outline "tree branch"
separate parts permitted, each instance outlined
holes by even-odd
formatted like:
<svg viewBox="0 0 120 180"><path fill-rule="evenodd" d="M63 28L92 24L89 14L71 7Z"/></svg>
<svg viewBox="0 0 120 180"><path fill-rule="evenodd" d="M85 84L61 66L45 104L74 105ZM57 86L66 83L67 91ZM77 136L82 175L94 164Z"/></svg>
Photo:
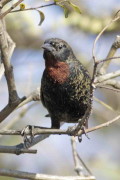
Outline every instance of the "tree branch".
<svg viewBox="0 0 120 180"><path fill-rule="evenodd" d="M84 169L80 166L79 161L81 163L90 176L92 176L92 172L90 170L86 165L79 155L76 148L76 141L75 137L72 136L71 138L71 142L73 155L74 160L75 164L75 169L78 173L83 173L80 171ZM82 175L84 174L80 174Z"/></svg>
<svg viewBox="0 0 120 180"><path fill-rule="evenodd" d="M4 6L11 1L13 0L1 0L2 8Z"/></svg>
<svg viewBox="0 0 120 180"><path fill-rule="evenodd" d="M106 58L107 59L113 57L116 52L119 47L120 49L120 36L117 35L117 36L114 42L111 47L109 52ZM107 61L105 62L104 62L99 71L99 74L103 74L101 75L105 74L108 67L111 61Z"/></svg>
<svg viewBox="0 0 120 180"><path fill-rule="evenodd" d="M115 92L120 93L120 89L110 88L112 87L100 85L96 87L101 88L102 88L114 91Z"/></svg>
<svg viewBox="0 0 120 180"><path fill-rule="evenodd" d="M0 81L2 77L4 75L4 71L5 71L3 63L1 63L0 66Z"/></svg>
<svg viewBox="0 0 120 180"><path fill-rule="evenodd" d="M95 55L95 51L96 45L98 41L101 36L110 25L120 19L120 10L118 11L117 12L115 15L110 21L102 30L97 36L94 42L92 50L92 56L94 61L94 65L96 61Z"/></svg>
<svg viewBox="0 0 120 180"><path fill-rule="evenodd" d="M1 146L0 144L0 153L6 153L19 155L25 153L29 153L36 154L37 152L37 150L33 150L27 149L19 148L16 146Z"/></svg>
<svg viewBox="0 0 120 180"><path fill-rule="evenodd" d="M114 110L111 106L104 102L94 96L94 98L93 96L94 100L106 108L112 111L114 111Z"/></svg>
<svg viewBox="0 0 120 180"><path fill-rule="evenodd" d="M95 180L95 177L93 176L84 177L78 176L58 176L48 175L36 173L26 172L14 170L9 170L0 168L0 175L3 176L14 177L23 179L27 179L42 180Z"/></svg>
<svg viewBox="0 0 120 180"><path fill-rule="evenodd" d="M25 0L17 0L19 1L15 3L9 8L4 12L0 14L0 19L4 18L8 13L9 13L16 7L23 1Z"/></svg>
<svg viewBox="0 0 120 180"><path fill-rule="evenodd" d="M112 80L108 80L103 82L102 81L102 85L109 85L116 89L120 89L120 81L114 80L110 79ZM97 84L100 85L101 85L101 84Z"/></svg>
<svg viewBox="0 0 120 180"><path fill-rule="evenodd" d="M0 23L0 45L1 51L2 61L4 65L5 70L5 74L7 82L9 94L9 104L15 104L19 102L20 101L20 97L19 99L16 89L14 77L13 72L13 68L11 64L10 63L10 58L12 53L11 50L13 51L14 47L14 44L13 47L11 42L10 44L10 37L7 34L5 27L4 20L1 20ZM7 38L9 37L9 39Z"/></svg>
<svg viewBox="0 0 120 180"><path fill-rule="evenodd" d="M55 134L59 135L63 134L64 135L71 135L68 130L54 129L41 129L41 127L37 127L36 129L36 126L33 130L33 134L35 135L44 134L51 135L49 134L55 135ZM107 123L104 123L94 127L86 129L85 132L87 133L100 129L104 127L107 127L113 123L120 119L120 115L118 115L118 116L111 120L106 122ZM20 130L0 130L0 134L3 135L21 135L22 131ZM25 131L26 135L31 135L31 133L29 129L28 129ZM79 136L81 134L81 130L80 130L77 135Z"/></svg>
<svg viewBox="0 0 120 180"><path fill-rule="evenodd" d="M20 108L21 107L29 102L33 101L37 101L40 100L40 91L38 87L36 90L31 93L27 97L23 97L23 99L22 100L17 103L19 104L14 104L14 106L9 104L0 112L0 122L1 122L13 112L16 108Z"/></svg>
<svg viewBox="0 0 120 180"><path fill-rule="evenodd" d="M21 9L12 11L9 13L22 12L23 12L31 10L38 10L38 9L50 6L56 5L56 2L53 2L53 3L39 6L32 8L28 8L21 10Z"/></svg>
<svg viewBox="0 0 120 180"><path fill-rule="evenodd" d="M115 78L119 76L120 76L120 70L117 70L117 71L105 74L106 75L103 75L96 77L94 82L96 86L100 83L106 81L110 79Z"/></svg>
<svg viewBox="0 0 120 180"><path fill-rule="evenodd" d="M19 108L32 101L40 101L40 89L38 86L38 88L29 94L25 99L25 100L20 103L17 108Z"/></svg>
<svg viewBox="0 0 120 180"><path fill-rule="evenodd" d="M75 172L78 174L76 175L83 176L83 169L79 162L79 160L77 154L76 146L75 137L73 136L72 135L71 140L72 152L75 166Z"/></svg>

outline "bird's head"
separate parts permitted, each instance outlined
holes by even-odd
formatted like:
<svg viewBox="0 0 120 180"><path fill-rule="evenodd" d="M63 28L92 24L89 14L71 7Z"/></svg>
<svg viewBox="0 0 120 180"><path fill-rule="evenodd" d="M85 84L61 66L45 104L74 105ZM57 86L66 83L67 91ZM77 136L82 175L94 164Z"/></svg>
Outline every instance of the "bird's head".
<svg viewBox="0 0 120 180"><path fill-rule="evenodd" d="M43 53L44 59L49 61L50 59L62 62L65 62L69 58L74 55L73 54L71 47L63 40L56 38L50 38L52 39L47 39L44 43L42 47L44 50L44 55Z"/></svg>

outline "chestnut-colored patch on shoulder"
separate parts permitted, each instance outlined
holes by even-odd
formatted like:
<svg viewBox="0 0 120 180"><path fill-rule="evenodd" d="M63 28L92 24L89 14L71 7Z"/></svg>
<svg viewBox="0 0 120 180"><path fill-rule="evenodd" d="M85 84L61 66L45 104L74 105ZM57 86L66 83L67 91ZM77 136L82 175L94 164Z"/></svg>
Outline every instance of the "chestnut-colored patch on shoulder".
<svg viewBox="0 0 120 180"><path fill-rule="evenodd" d="M63 62L55 62L54 65L48 64L47 64L46 68L47 72L49 75L54 81L59 83L62 84L68 79L70 73L69 70L69 65L67 63Z"/></svg>

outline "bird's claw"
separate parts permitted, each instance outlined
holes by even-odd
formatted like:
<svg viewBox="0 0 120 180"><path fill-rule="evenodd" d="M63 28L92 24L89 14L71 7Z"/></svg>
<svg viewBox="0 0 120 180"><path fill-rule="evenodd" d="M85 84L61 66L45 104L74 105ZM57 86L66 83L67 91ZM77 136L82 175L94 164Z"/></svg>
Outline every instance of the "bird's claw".
<svg viewBox="0 0 120 180"><path fill-rule="evenodd" d="M34 130L33 132L34 126L28 125L21 131L21 136L23 136L23 139L25 147L28 148L31 143L33 142L34 136Z"/></svg>
<svg viewBox="0 0 120 180"><path fill-rule="evenodd" d="M81 127L82 132L83 130L83 134L85 134L85 136L89 139L90 139L88 135L85 130L85 129L84 125L83 127Z"/></svg>
<svg viewBox="0 0 120 180"><path fill-rule="evenodd" d="M76 126L71 126L73 127L68 127L68 130L67 131L70 136L76 136ZM81 142L82 140L82 135L78 136L78 141Z"/></svg>
<svg viewBox="0 0 120 180"><path fill-rule="evenodd" d="M77 136L76 127L77 126L71 126L73 127L68 127L67 131L70 136ZM81 142L82 142L82 134L86 134L84 135L89 139L90 139L86 132L85 131L85 127L83 126L82 125L81 129L83 133L79 135L78 136L78 141Z"/></svg>
<svg viewBox="0 0 120 180"><path fill-rule="evenodd" d="M70 127L72 126L68 127L67 132L70 136L76 136L75 130L76 128L76 126L74 126Z"/></svg>

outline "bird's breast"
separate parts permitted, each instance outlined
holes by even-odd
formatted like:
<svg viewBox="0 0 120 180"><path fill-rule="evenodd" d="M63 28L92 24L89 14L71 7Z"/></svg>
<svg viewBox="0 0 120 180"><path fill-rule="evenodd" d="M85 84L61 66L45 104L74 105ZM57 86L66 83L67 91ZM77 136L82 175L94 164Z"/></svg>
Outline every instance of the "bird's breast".
<svg viewBox="0 0 120 180"><path fill-rule="evenodd" d="M63 62L55 62L57 63L53 65L55 66L51 66L51 65L46 67L47 74L49 75L52 80L53 78L53 81L58 83L61 84L62 84L67 81L68 78L70 73L69 66L67 63Z"/></svg>

